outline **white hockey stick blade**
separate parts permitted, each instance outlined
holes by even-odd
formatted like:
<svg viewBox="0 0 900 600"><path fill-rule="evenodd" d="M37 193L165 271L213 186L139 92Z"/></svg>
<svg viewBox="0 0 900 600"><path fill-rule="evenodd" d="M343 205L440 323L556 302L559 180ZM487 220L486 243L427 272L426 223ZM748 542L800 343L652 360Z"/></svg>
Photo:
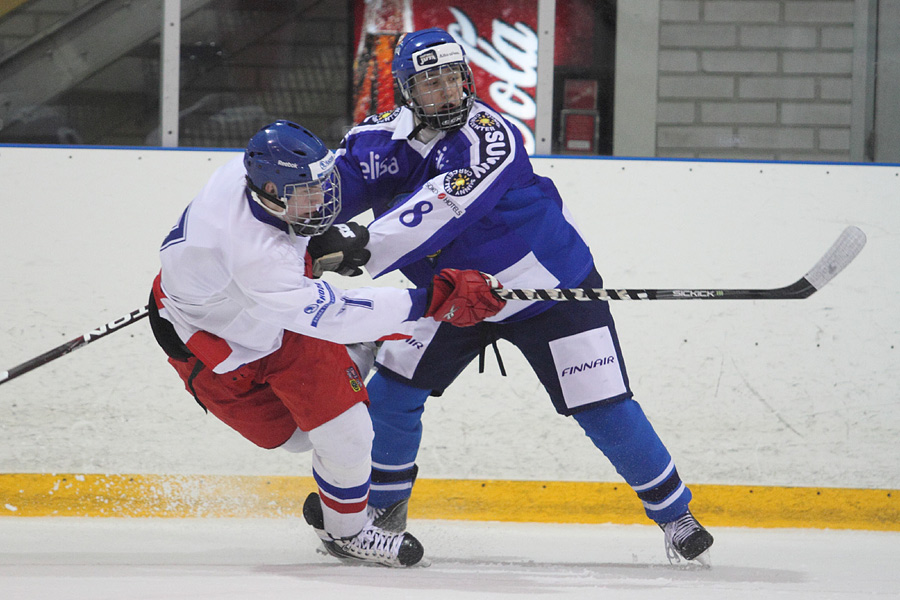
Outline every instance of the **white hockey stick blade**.
<svg viewBox="0 0 900 600"><path fill-rule="evenodd" d="M803 277L818 291L843 270L846 266L850 264L866 245L867 238L862 230L854 226L848 226L818 263Z"/></svg>
<svg viewBox="0 0 900 600"><path fill-rule="evenodd" d="M807 298L823 287L846 267L860 252L866 244L866 235L856 226L848 226L811 270L792 284L784 287L771 289L612 289L590 288L540 289L514 289L504 288L493 292L497 297L507 300L586 301L633 300L637 301L658 300L780 300Z"/></svg>

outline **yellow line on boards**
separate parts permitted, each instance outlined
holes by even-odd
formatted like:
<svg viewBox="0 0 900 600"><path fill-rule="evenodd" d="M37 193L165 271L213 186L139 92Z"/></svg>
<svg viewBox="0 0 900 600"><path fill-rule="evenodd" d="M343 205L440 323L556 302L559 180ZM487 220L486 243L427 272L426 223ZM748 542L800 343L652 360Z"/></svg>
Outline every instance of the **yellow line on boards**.
<svg viewBox="0 0 900 600"><path fill-rule="evenodd" d="M25 474L0 474L0 516L157 517L301 517L304 498L317 487L311 477L292 477L181 475ZM411 519L449 519L532 522L649 524L639 500L626 484L584 482L420 479L416 484L410 508ZM900 490L713 485L691 484L694 498L690 508L707 526L788 527L900 531Z"/></svg>

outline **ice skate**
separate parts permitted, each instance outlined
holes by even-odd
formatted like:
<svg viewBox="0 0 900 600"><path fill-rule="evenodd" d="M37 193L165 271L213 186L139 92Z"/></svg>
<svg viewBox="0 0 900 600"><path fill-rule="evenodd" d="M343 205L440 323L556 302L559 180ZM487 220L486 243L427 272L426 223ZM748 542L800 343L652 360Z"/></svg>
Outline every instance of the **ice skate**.
<svg viewBox="0 0 900 600"><path fill-rule="evenodd" d="M696 519L688 510L682 516L671 522L658 524L665 534L665 544L667 557L671 565L680 562L682 558L689 561L696 560L705 567L710 567L711 563L708 550L714 542L713 537Z"/></svg>
<svg viewBox="0 0 900 600"><path fill-rule="evenodd" d="M394 567L408 567L420 564L424 553L423 545L410 533L395 533L387 531L377 526L371 521L355 537L334 539L324 530L324 518L318 494L312 492L304 502L303 515L308 524L312 526L322 541L325 549L328 553L349 564L373 564Z"/></svg>
<svg viewBox="0 0 900 600"><path fill-rule="evenodd" d="M398 501L385 508L377 508L370 505L367 508L369 518L373 520L373 525L390 532L399 533L405 532L407 528L407 522L408 506L409 498Z"/></svg>

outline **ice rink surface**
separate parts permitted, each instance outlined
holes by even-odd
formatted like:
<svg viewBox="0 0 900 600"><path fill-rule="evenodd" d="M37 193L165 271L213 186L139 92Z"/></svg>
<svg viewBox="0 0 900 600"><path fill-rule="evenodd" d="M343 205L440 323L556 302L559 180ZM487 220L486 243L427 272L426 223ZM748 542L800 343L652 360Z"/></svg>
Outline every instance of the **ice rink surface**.
<svg viewBox="0 0 900 600"><path fill-rule="evenodd" d="M900 588L900 532L871 532L840 530L713 528L712 568L667 564L661 533L655 526L539 524L457 521L410 521L410 530L421 539L433 564L426 568L397 569L346 566L315 551L319 540L300 519L215 519L21 518L0 518L0 599L17 600L279 599L296 598L455 600L537 598L549 600L591 598L686 600L762 598L799 599L897 598Z"/></svg>

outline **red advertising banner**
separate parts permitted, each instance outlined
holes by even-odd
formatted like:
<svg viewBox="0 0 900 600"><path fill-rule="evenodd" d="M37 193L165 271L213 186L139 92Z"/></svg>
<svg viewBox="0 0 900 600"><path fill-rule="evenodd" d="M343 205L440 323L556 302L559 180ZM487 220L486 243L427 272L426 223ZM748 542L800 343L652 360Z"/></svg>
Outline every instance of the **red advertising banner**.
<svg viewBox="0 0 900 600"><path fill-rule="evenodd" d="M477 93L498 110L522 132L528 154L534 153L535 146L534 129L535 125L538 48L537 25L537 0L496 0L492 2L481 0L412 0L414 28L439 27L447 31L463 46L474 74Z"/></svg>
<svg viewBox="0 0 900 600"><path fill-rule="evenodd" d="M392 110L395 105L394 91L391 74L391 65L394 47L402 33L414 30L411 0L356 0L353 9L354 13L356 53L353 66L353 122L358 123L367 116Z"/></svg>
<svg viewBox="0 0 900 600"><path fill-rule="evenodd" d="M402 32L438 26L447 31L463 46L474 74L477 93L510 120L522 133L527 151L531 154L535 149L534 130L538 51L537 24L537 0L403 0L356 0L355 13L359 28L356 60L354 66L354 119L357 123L367 114L390 110L393 106L393 88L386 85L390 80L390 64L387 49Z"/></svg>

